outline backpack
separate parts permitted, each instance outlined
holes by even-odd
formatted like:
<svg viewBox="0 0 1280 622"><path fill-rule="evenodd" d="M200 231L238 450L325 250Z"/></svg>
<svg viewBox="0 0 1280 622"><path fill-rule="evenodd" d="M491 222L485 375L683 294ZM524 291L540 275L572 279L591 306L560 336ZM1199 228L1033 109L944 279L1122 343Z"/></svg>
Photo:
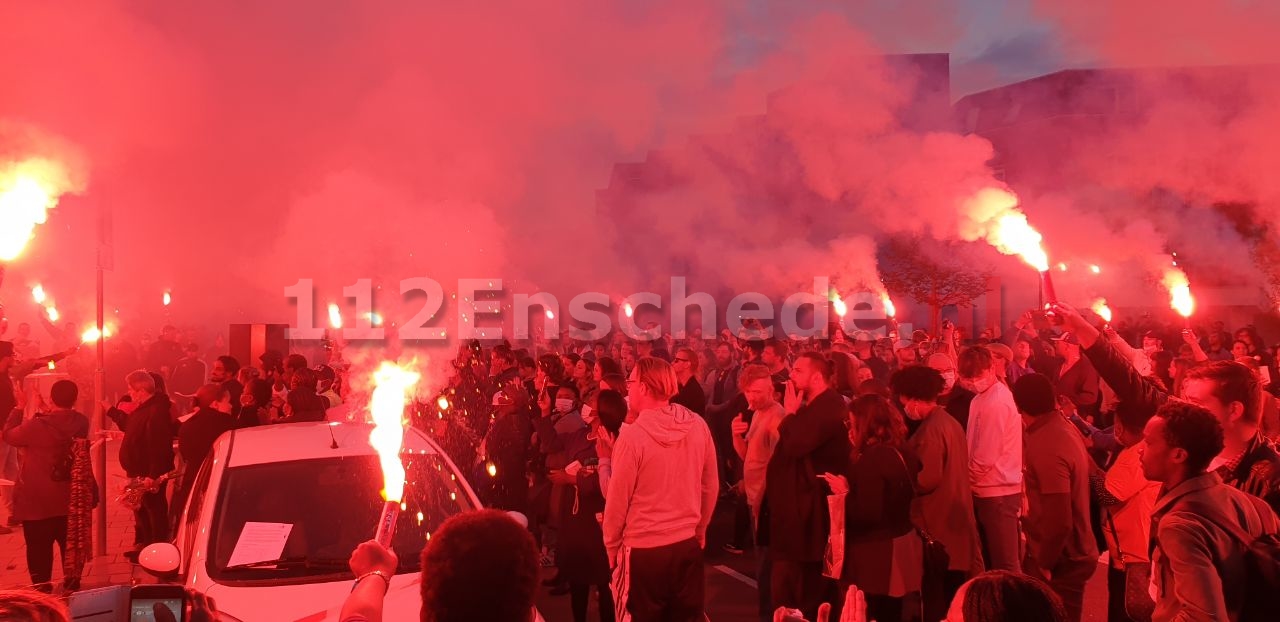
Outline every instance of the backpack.
<svg viewBox="0 0 1280 622"><path fill-rule="evenodd" d="M1280 608L1280 565L1280 533L1266 533L1254 538L1249 536L1235 521L1225 520L1221 513L1197 508L1199 514L1227 533L1234 539L1244 545L1243 559L1246 571L1242 605L1238 622L1273 621ZM1260 514L1270 511L1268 506L1260 500L1250 497Z"/></svg>
<svg viewBox="0 0 1280 622"><path fill-rule="evenodd" d="M65 447L54 460L50 470L50 479L55 482L67 482L71 481L72 474L74 463L74 455L72 451L72 438L66 435L53 424L42 418L34 419L43 423L52 430L60 437L65 437Z"/></svg>

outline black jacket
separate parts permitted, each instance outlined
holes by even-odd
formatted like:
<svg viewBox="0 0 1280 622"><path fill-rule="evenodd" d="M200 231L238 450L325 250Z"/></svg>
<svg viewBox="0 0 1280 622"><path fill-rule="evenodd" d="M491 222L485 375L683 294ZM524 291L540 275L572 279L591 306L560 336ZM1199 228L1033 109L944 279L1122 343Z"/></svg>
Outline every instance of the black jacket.
<svg viewBox="0 0 1280 622"><path fill-rule="evenodd" d="M171 402L166 394L156 394L127 414L115 406L106 413L125 434L120 450L120 462L128 477L158 477L174 470L174 458L172 443L174 432L170 416Z"/></svg>
<svg viewBox="0 0 1280 622"><path fill-rule="evenodd" d="M696 376L692 376L686 384L679 386L679 391L669 402L683 406L701 416L705 414L706 406L706 397L701 386Z"/></svg>
<svg viewBox="0 0 1280 622"><path fill-rule="evenodd" d="M845 423L847 408L843 399L833 388L829 388L799 409L796 414L786 417L779 426L779 438L766 472L766 503L769 513L769 541L774 559L786 561L822 561L830 529L826 484L818 476L824 473L842 474L847 472L851 450Z"/></svg>

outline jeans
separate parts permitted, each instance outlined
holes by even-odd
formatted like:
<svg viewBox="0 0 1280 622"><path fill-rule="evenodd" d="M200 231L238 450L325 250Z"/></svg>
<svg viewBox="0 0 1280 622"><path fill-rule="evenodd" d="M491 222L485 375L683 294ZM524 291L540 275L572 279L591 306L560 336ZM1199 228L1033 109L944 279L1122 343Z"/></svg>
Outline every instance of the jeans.
<svg viewBox="0 0 1280 622"><path fill-rule="evenodd" d="M993 497L974 497L974 508L987 564L987 570L1005 570L1017 573L1021 573L1020 536L1018 517L1021 506L1021 494Z"/></svg>

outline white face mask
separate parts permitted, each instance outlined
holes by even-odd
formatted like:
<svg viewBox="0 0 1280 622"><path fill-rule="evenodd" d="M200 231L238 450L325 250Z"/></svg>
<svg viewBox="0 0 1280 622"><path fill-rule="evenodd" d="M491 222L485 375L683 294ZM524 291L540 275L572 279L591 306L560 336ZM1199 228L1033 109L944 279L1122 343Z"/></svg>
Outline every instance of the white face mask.
<svg viewBox="0 0 1280 622"><path fill-rule="evenodd" d="M555 399L555 412L566 413L573 411L574 401L571 399Z"/></svg>
<svg viewBox="0 0 1280 622"><path fill-rule="evenodd" d="M944 380L944 391L950 391L954 386L956 384L957 376L955 371L943 371L941 374Z"/></svg>
<svg viewBox="0 0 1280 622"><path fill-rule="evenodd" d="M594 415L592 407L588 405L584 404L581 410L581 416L584 422L589 425L597 418Z"/></svg>
<svg viewBox="0 0 1280 622"><path fill-rule="evenodd" d="M988 376L983 378L970 380L965 380L961 381L963 386L969 390L977 394L981 394L990 388L995 384L996 380L994 376Z"/></svg>

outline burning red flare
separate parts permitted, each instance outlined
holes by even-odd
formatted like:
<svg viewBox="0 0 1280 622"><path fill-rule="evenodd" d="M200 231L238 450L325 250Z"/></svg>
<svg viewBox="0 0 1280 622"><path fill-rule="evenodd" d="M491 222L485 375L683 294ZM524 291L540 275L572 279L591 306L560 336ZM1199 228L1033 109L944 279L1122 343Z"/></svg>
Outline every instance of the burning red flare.
<svg viewBox="0 0 1280 622"><path fill-rule="evenodd" d="M375 427L370 435L370 444L378 454L384 481L384 497L386 501L375 538L386 547L390 545L405 485L405 470L399 454L403 446L404 425L404 409L409 392L420 379L420 374L387 361L382 363L374 375L375 388L371 397L371 409Z"/></svg>
<svg viewBox="0 0 1280 622"><path fill-rule="evenodd" d="M0 170L0 261L10 261L20 256L27 244L34 236L35 228L47 221L48 211L57 205L59 196L71 188L67 172L59 163L48 160L35 158L22 161Z"/></svg>

